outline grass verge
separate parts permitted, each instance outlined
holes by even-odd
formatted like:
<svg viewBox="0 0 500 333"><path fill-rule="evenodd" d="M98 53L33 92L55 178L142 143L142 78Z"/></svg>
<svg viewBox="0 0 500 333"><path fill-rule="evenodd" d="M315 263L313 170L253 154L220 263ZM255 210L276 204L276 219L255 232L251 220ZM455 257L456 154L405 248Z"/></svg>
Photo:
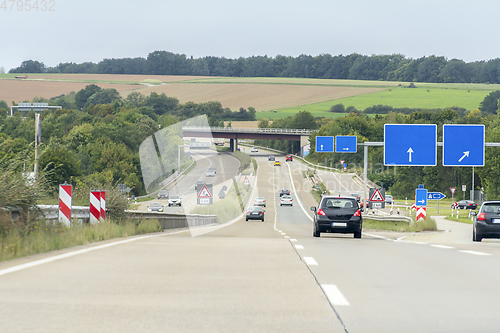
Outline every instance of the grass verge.
<svg viewBox="0 0 500 333"><path fill-rule="evenodd" d="M389 221L384 221L372 220L368 218L363 218L363 229L387 230L391 231L404 232L412 232L433 231L437 231L437 226L435 221L429 216L425 219L414 223L403 222Z"/></svg>
<svg viewBox="0 0 500 333"><path fill-rule="evenodd" d="M149 219L140 221L124 220L117 223L107 220L101 223L94 225L90 224L78 225L69 228L60 224L50 225L43 223L39 223L31 230L25 230L17 228L13 228L0 236L0 261L8 260L20 257L62 249L85 244L116 238L148 233L161 232L161 226L157 220Z"/></svg>

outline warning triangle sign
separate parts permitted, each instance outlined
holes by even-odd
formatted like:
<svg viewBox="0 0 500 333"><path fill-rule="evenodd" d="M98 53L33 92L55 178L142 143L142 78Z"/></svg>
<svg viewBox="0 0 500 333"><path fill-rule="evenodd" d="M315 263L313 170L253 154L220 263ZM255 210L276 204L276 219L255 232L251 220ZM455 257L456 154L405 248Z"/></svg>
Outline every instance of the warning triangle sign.
<svg viewBox="0 0 500 333"><path fill-rule="evenodd" d="M250 183L249 179L247 179L249 178L245 176L244 183L245 185L249 185Z"/></svg>
<svg viewBox="0 0 500 333"><path fill-rule="evenodd" d="M375 189L374 193L373 194L369 200L370 201L379 202L383 202L385 201L380 192L379 189Z"/></svg>
<svg viewBox="0 0 500 333"><path fill-rule="evenodd" d="M207 185L203 185L203 186L198 195L198 198L212 198L212 194L211 194L206 186Z"/></svg>

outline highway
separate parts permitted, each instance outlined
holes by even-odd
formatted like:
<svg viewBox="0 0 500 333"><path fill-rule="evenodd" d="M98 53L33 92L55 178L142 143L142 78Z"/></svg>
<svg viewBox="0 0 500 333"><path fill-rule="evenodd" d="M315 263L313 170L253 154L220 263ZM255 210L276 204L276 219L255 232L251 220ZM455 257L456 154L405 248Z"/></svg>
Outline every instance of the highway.
<svg viewBox="0 0 500 333"><path fill-rule="evenodd" d="M298 161L284 163L284 156L278 156L283 166L273 166L265 152L252 153L259 165L256 187L252 199L263 195L267 200L264 222L239 219L224 227L194 238L189 231L178 231L104 242L0 263L0 332L47 332L60 331L83 332L432 332L499 332L500 322L496 307L500 298L500 289L494 281L500 273L500 240L486 240L481 243L473 243L471 225L437 219L440 232L404 235L381 232L365 231L362 239L353 239L352 235L322 234L321 238L313 238L310 207L316 204L301 173L306 168ZM203 176L202 168L220 157L200 161L194 171L179 188L181 192ZM294 206L279 206L279 193L280 188L290 188L294 202ZM228 155L226 163L234 163Z"/></svg>

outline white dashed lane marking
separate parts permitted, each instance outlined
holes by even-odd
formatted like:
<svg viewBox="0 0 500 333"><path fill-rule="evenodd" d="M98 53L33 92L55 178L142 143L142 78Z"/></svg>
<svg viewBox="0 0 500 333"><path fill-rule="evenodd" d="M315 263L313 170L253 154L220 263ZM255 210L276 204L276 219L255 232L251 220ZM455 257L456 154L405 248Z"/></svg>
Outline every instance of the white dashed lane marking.
<svg viewBox="0 0 500 333"><path fill-rule="evenodd" d="M306 264L310 266L313 265L318 265L318 264L314 258L312 257L303 257L304 260Z"/></svg>
<svg viewBox="0 0 500 333"><path fill-rule="evenodd" d="M298 249L303 249L305 248L301 245L295 245L295 248Z"/></svg>
<svg viewBox="0 0 500 333"><path fill-rule="evenodd" d="M430 245L433 247L445 249L454 249L454 247L442 245Z"/></svg>
<svg viewBox="0 0 500 333"><path fill-rule="evenodd" d="M488 256L493 254L491 254L482 252L467 250L459 250L459 252L471 254L475 255Z"/></svg>
<svg viewBox="0 0 500 333"><path fill-rule="evenodd" d="M323 284L321 286L328 299L332 305L341 306L349 306L350 304L337 287L336 285L331 285Z"/></svg>

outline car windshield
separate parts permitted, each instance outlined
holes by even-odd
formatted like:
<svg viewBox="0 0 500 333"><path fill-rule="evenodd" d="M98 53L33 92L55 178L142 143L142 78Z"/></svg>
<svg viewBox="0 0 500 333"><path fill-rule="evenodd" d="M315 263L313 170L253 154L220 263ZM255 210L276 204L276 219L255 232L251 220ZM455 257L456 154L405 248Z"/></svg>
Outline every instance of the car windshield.
<svg viewBox="0 0 500 333"><path fill-rule="evenodd" d="M488 204L484 204L482 208L481 212L488 213L499 213L500 211L500 203L492 203Z"/></svg>
<svg viewBox="0 0 500 333"><path fill-rule="evenodd" d="M321 208L353 208L357 207L356 201L350 198L328 198L323 200L321 204Z"/></svg>

